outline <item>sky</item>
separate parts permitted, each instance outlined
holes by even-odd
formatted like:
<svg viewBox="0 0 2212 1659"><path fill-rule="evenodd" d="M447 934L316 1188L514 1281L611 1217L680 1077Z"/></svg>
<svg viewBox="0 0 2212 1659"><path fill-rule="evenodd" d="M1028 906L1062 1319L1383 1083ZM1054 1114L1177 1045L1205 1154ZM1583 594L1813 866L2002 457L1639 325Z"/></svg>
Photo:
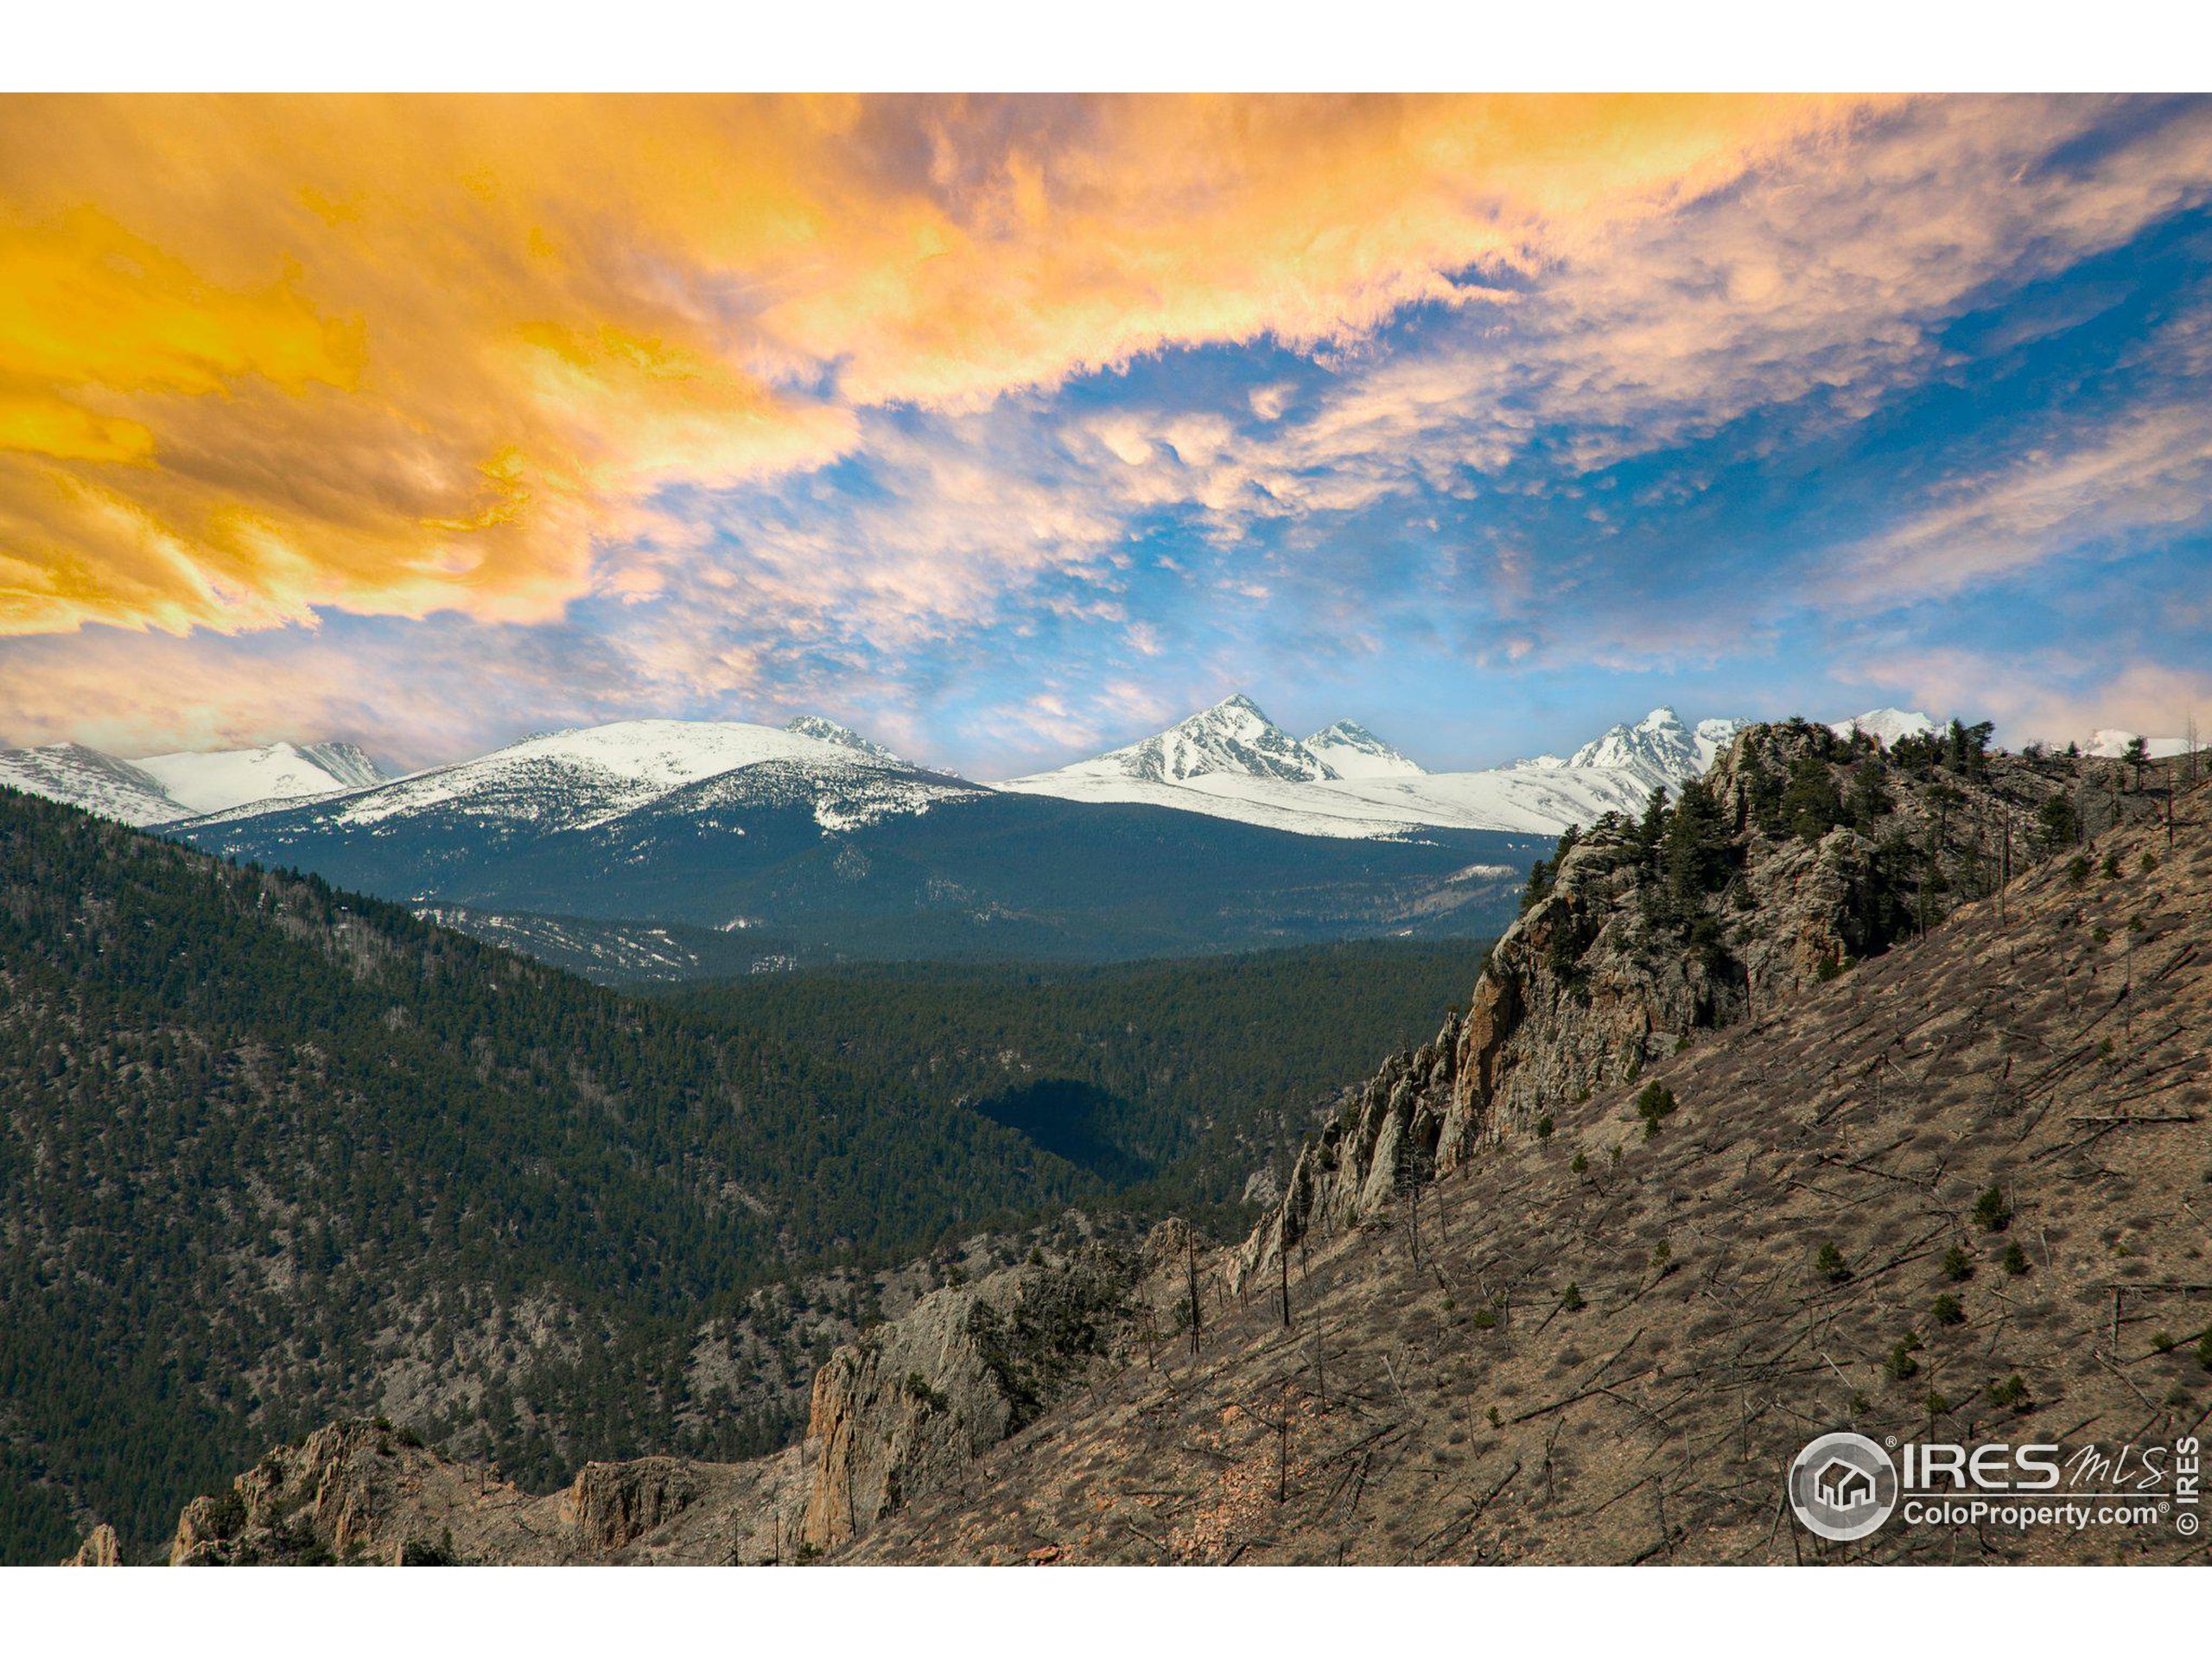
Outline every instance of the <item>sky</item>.
<svg viewBox="0 0 2212 1659"><path fill-rule="evenodd" d="M532 731L637 716L840 719L918 759L995 779L1120 745L1237 690L1298 733L1353 717L1435 768L1561 749L1662 702L1688 715L1841 716L1889 703L1994 721L2005 742L2212 721L2212 101L2184 99L375 98L0 99L0 742L79 741L122 753L336 737L404 766L459 759Z"/></svg>

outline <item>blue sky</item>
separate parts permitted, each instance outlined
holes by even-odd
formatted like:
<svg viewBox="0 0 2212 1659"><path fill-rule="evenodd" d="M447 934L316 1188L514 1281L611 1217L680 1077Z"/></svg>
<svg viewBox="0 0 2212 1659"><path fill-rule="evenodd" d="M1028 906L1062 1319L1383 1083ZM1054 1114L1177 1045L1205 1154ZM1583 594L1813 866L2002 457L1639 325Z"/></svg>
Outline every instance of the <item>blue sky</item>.
<svg viewBox="0 0 2212 1659"><path fill-rule="evenodd" d="M642 715L844 720L916 756L988 777L1039 768L1124 741L1236 690L1300 732L1356 717L1432 766L1483 765L1569 744L1663 701L1688 714L1839 716L1887 703L1993 719L2008 741L2212 720L2212 105L2202 100L1923 100L1780 116L1560 201L1462 155L1416 203L1366 111L1346 145L1381 146L1371 189L1318 199L1298 236L1255 238L1248 271L1198 204L1154 238L1204 247L1187 280L1212 298L1128 340L1121 320L1159 297L1120 220L1052 193L999 253L1063 230L1107 273L1051 324L1051 362L963 376L1058 301L1068 276L983 305L962 288L931 298L965 329L925 374L849 323L849 350L775 339L779 405L824 440L739 464L690 440L569 518L569 545L530 567L558 578L496 602L330 588L269 599L259 619L79 616L0 640L10 741L71 735L121 748L339 734L406 764L447 759L543 727ZM981 169L1018 169L1008 121L941 113L931 130ZM1390 237L1442 200L1461 218L1423 232L1421 264ZM954 325L909 305L899 327L933 341ZM715 346L748 362L773 354L741 331ZM1107 162L1138 142L1084 124Z"/></svg>

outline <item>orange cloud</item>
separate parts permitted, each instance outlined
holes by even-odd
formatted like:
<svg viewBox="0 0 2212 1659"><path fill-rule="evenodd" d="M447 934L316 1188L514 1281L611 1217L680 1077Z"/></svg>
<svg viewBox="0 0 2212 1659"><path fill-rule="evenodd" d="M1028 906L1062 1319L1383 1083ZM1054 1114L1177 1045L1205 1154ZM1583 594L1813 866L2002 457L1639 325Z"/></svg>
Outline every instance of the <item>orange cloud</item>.
<svg viewBox="0 0 2212 1659"><path fill-rule="evenodd" d="M1343 347L1412 302L1462 305L1487 297L1468 270L1529 270L1736 178L1764 155L1844 119L1850 105L1762 99L769 99L19 98L0 102L0 632L55 632L86 625L233 631L312 620L318 607L416 618L448 608L488 620L541 621L599 582L594 550L656 531L650 497L670 483L720 487L821 464L857 444L861 410L891 404L962 410L1171 346L1274 336L1305 348Z"/></svg>

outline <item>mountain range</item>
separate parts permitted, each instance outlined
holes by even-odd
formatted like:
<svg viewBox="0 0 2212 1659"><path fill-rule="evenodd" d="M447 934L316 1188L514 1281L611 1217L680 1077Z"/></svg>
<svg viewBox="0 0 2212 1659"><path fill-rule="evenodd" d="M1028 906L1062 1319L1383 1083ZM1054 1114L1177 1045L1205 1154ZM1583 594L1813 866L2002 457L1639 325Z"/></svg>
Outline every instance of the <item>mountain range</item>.
<svg viewBox="0 0 2212 1659"><path fill-rule="evenodd" d="M1544 836L1413 824L1391 836L1320 836L1145 804L1103 805L1000 790L916 766L825 721L779 728L736 722L636 721L532 737L478 759L314 799L243 807L172 825L170 833L224 857L295 868L411 906L601 978L658 977L734 971L730 952L668 948L676 930L712 930L757 945L756 969L840 957L1017 957L1101 961L1382 935L1470 938L1497 930ZM1153 752L1162 775L1204 762L1195 751L1162 741Z"/></svg>
<svg viewBox="0 0 2212 1659"><path fill-rule="evenodd" d="M1743 722L1723 718L1687 724L1669 708L1612 728L1564 759L1546 755L1483 772L1433 772L1349 719L1299 740L1237 695L1135 744L1048 772L990 785L922 766L836 722L807 715L780 728L736 721L634 720L527 737L486 755L391 779L350 745L327 744L122 760L75 744L0 753L0 780L264 867L301 868L606 982L721 976L847 957L1015 957L1103 961L1374 936L1479 937L1509 920L1522 875L1557 834L1700 775ZM1924 716L1879 709L1854 723L1891 737L1934 725Z"/></svg>
<svg viewBox="0 0 2212 1659"><path fill-rule="evenodd" d="M1690 728L1671 708L1656 708L1637 722L1617 725L1563 759L1550 754L1481 771L1429 772L1360 724L1342 720L1301 742L1274 724L1248 697L1235 696L1136 744L1046 772L1007 780L999 789L1090 803L1112 802L1164 806L1311 836L1389 839L1439 829L1478 829L1553 836L1612 810L1641 810L1654 787L1675 788L1702 772L1745 721L1708 718Z"/></svg>

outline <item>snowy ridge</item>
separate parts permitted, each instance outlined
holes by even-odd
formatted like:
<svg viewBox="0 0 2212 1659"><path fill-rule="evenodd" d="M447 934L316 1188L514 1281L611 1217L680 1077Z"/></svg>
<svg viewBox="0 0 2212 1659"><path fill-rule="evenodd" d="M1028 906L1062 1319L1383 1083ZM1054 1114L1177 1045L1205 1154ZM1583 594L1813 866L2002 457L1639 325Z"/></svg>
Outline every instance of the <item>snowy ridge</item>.
<svg viewBox="0 0 2212 1659"><path fill-rule="evenodd" d="M351 744L327 743L300 746L282 742L264 747L211 752L182 752L143 758L134 764L155 778L187 815L202 815L245 805L332 793L382 781L385 774L363 752Z"/></svg>
<svg viewBox="0 0 2212 1659"><path fill-rule="evenodd" d="M381 779L383 773L364 753L348 743L297 745L282 742L266 747L162 754L130 762L74 742L0 753L0 782L138 827L162 824L209 812L329 794Z"/></svg>
<svg viewBox="0 0 2212 1659"><path fill-rule="evenodd" d="M1611 811L1641 812L1655 786L1674 787L1702 773L1746 721L1713 718L1688 728L1670 708L1656 709L1638 722L1616 726L1565 760L1549 755L1476 772L1427 772L1355 722L1342 721L1300 744L1241 695L1137 744L1057 771L1010 780L996 788L1072 799L1162 805L1307 835L1395 839L1433 829L1487 830L1552 836Z"/></svg>
<svg viewBox="0 0 2212 1659"><path fill-rule="evenodd" d="M62 743L36 747L0 751L0 784L137 827L164 823L185 815L185 810L170 797L159 780L137 766L77 743Z"/></svg>
<svg viewBox="0 0 2212 1659"><path fill-rule="evenodd" d="M1058 780L1126 779L1160 785L1179 784L1211 774L1228 774L1295 783L1332 779L1338 773L1303 744L1271 721L1251 700L1238 693L1141 741L1053 772L1011 781L1006 787L1049 794L1062 792L1046 785Z"/></svg>
<svg viewBox="0 0 2212 1659"><path fill-rule="evenodd" d="M1563 765L1571 768L1610 770L1634 775L1649 787L1672 786L1702 774L1747 721L1740 719L1707 719L1693 728L1687 727L1671 707L1661 706L1634 724L1618 724L1577 750Z"/></svg>
<svg viewBox="0 0 2212 1659"><path fill-rule="evenodd" d="M853 750L881 764L906 767L912 764L889 749L863 737L849 727L818 716L800 715L785 723L784 731Z"/></svg>
<svg viewBox="0 0 2212 1659"><path fill-rule="evenodd" d="M1359 723L1343 719L1303 741L1305 747L1325 763L1338 778L1351 779L1381 777L1423 775L1423 768Z"/></svg>
<svg viewBox="0 0 2212 1659"><path fill-rule="evenodd" d="M1833 723L1831 728L1840 736L1849 737L1855 729L1878 740L1886 747L1906 737L1927 735L1942 729L1937 721L1923 712L1884 708Z"/></svg>
<svg viewBox="0 0 2212 1659"><path fill-rule="evenodd" d="M978 792L975 785L919 770L842 727L807 717L784 729L737 721L630 721L531 736L478 758L314 801L321 829L365 828L380 836L433 816L481 821L491 835L597 829L680 798L687 812L797 803L808 804L823 831L839 831L899 814L918 812L949 795ZM194 827L212 829L284 810L279 802L208 816ZM726 780L726 787L701 793L693 787Z"/></svg>

